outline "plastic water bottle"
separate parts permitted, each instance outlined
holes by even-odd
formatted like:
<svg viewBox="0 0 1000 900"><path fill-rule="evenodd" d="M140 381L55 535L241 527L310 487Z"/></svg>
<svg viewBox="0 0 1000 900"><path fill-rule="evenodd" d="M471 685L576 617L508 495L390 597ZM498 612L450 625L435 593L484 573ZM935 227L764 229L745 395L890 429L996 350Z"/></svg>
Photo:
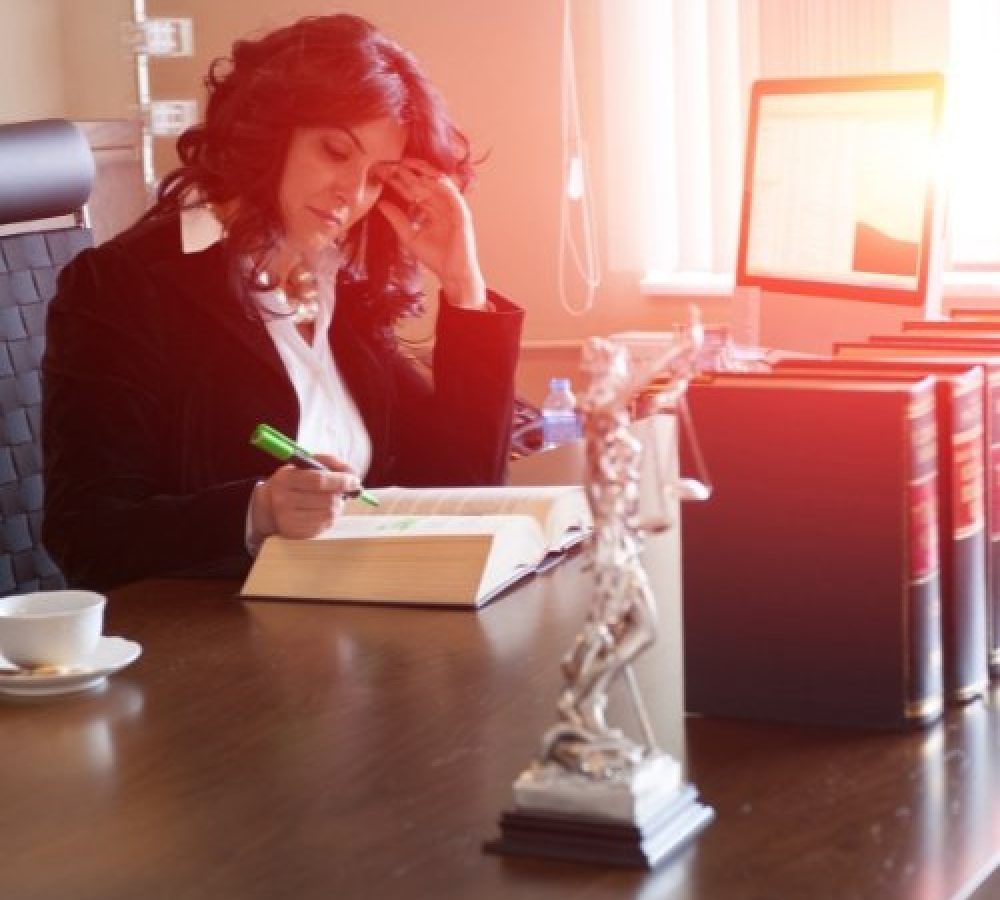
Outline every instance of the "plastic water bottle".
<svg viewBox="0 0 1000 900"><path fill-rule="evenodd" d="M576 400L571 388L570 379L557 377L550 380L549 392L542 405L543 449L547 449L576 440L581 436L580 422L576 407Z"/></svg>

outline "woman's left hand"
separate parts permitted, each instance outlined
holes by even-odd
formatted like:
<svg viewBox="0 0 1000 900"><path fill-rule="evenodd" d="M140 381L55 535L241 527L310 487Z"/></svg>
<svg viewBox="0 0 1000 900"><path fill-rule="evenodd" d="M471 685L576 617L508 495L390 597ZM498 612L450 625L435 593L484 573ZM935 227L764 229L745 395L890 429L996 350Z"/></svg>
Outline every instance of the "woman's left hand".
<svg viewBox="0 0 1000 900"><path fill-rule="evenodd" d="M395 230L405 250L437 277L447 301L455 306L478 308L486 307L486 290L477 255L472 217L464 197L451 179L423 160L408 158L401 162L388 183L408 205L405 211L388 199L379 200L378 207Z"/></svg>

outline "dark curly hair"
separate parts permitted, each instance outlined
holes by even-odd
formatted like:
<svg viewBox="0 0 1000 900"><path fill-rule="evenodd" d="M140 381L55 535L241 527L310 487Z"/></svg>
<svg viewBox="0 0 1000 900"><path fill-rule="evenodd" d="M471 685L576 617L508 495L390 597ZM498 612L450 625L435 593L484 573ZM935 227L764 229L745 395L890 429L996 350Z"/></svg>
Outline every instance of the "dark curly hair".
<svg viewBox="0 0 1000 900"><path fill-rule="evenodd" d="M473 168L468 140L450 119L443 101L412 55L359 16L340 14L305 18L257 39L237 40L230 57L214 60L204 81L208 95L204 121L186 130L176 142L181 164L162 180L152 215L175 211L195 200L221 205L238 199L233 217L226 220L230 273L245 298L277 250L283 231L277 195L290 139L296 128L359 124L388 116L408 127L405 155L421 159L453 177L463 190L471 180ZM391 226L376 208L350 231L345 240L346 267L341 276L355 282L385 325L420 308L422 295L417 265L403 250Z"/></svg>

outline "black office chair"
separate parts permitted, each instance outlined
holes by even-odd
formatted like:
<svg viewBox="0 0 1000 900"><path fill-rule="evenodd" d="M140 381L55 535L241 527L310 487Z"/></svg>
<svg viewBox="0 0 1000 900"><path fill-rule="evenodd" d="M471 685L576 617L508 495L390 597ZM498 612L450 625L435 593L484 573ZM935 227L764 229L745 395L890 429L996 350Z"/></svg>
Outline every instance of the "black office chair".
<svg viewBox="0 0 1000 900"><path fill-rule="evenodd" d="M53 119L0 125L0 595L66 586L61 574L40 543L43 499L40 417L41 401L40 365L44 348L47 305L54 293L58 271L81 250L93 244L84 206L90 194L95 170L90 147L81 130L66 120Z"/></svg>

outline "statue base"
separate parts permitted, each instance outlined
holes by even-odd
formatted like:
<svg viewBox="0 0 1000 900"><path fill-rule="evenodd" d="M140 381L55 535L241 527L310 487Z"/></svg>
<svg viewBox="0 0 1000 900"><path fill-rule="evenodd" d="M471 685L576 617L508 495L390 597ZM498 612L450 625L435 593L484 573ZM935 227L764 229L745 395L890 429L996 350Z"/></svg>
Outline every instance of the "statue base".
<svg viewBox="0 0 1000 900"><path fill-rule="evenodd" d="M514 785L515 809L501 813L499 838L484 843L485 851L507 855L544 857L623 867L655 868L695 838L713 820L714 811L697 800L697 789L681 780L679 764L669 756L660 755L640 764L632 772L607 779L594 779L571 773L554 764L536 766L522 774Z"/></svg>

